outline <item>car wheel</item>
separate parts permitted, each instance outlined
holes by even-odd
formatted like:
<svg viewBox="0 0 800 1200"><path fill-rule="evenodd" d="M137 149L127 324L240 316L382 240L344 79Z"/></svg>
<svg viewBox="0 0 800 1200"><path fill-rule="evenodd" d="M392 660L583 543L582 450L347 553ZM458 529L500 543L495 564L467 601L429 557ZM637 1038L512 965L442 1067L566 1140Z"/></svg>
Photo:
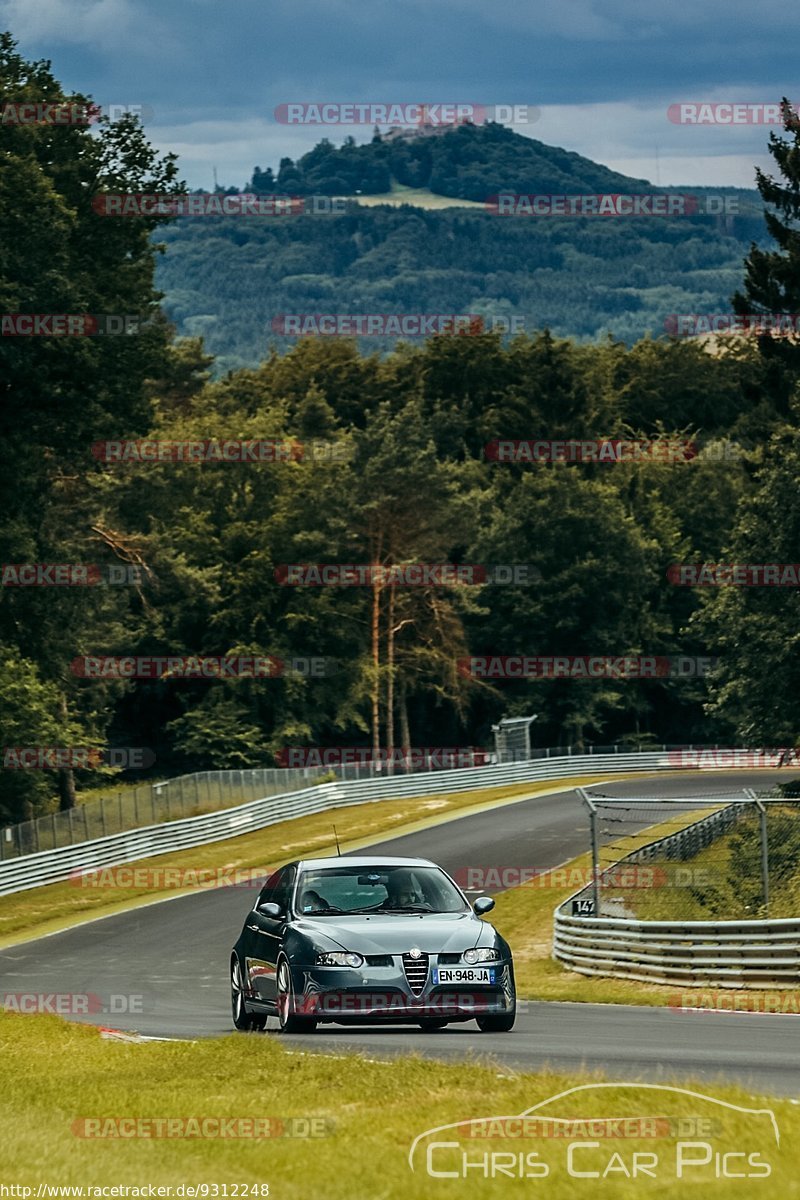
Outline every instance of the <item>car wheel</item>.
<svg viewBox="0 0 800 1200"><path fill-rule="evenodd" d="M514 1010L510 1012L502 1014L489 1014L477 1017L476 1020L480 1031L486 1033L501 1033L511 1031L514 1025L516 1014Z"/></svg>
<svg viewBox="0 0 800 1200"><path fill-rule="evenodd" d="M277 978L277 1004L279 1024L282 1032L287 1033L309 1033L315 1031L317 1023L315 1019L297 1015L292 1011L294 1007L294 995L290 970L287 962L284 958L278 965Z"/></svg>
<svg viewBox="0 0 800 1200"><path fill-rule="evenodd" d="M424 1032L434 1032L442 1029L446 1027L448 1023L446 1020L432 1018L428 1018L419 1021L419 1027Z"/></svg>
<svg viewBox="0 0 800 1200"><path fill-rule="evenodd" d="M243 976L238 956L234 954L231 960L231 999L233 1023L236 1029L242 1031L263 1030L267 1019L265 1015L253 1013L247 1010L244 994Z"/></svg>

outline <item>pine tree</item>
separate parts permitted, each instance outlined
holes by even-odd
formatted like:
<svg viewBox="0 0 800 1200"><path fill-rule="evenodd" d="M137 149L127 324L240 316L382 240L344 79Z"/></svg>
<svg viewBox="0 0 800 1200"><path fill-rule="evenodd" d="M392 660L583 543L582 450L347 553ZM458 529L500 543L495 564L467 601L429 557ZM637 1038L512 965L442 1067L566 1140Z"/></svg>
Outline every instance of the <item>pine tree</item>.
<svg viewBox="0 0 800 1200"><path fill-rule="evenodd" d="M767 230L778 246L778 250L764 250L753 244L746 262L746 277L743 292L737 292L732 299L734 311L739 315L800 314L800 119L785 97L781 103L785 131L793 136L789 139L770 133L769 150L783 178L777 179L756 168L757 187L764 201L774 209L764 213ZM777 359L793 371L800 372L800 339L793 337L788 338L764 334L759 337L759 346L763 353Z"/></svg>

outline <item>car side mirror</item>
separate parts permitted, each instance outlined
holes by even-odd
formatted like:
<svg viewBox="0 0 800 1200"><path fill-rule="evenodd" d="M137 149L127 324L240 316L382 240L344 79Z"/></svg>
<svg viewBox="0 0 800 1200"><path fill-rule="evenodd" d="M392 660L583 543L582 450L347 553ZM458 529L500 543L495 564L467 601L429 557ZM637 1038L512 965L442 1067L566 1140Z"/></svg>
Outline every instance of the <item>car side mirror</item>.
<svg viewBox="0 0 800 1200"><path fill-rule="evenodd" d="M480 916L488 912L495 907L495 901L493 898L486 896L481 896L475 900L472 907L476 915Z"/></svg>
<svg viewBox="0 0 800 1200"><path fill-rule="evenodd" d="M275 902L267 901L257 905L256 911L260 914L271 919L278 919L283 915L281 907Z"/></svg>

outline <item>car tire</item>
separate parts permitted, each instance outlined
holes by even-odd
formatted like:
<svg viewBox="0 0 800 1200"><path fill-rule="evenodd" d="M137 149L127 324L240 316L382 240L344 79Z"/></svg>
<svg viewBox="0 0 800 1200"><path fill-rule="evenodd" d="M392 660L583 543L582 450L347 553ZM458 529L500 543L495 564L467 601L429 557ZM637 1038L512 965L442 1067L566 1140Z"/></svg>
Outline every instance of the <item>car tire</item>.
<svg viewBox="0 0 800 1200"><path fill-rule="evenodd" d="M449 1023L445 1020L432 1018L429 1018L418 1021L419 1027L423 1032L435 1032L445 1028Z"/></svg>
<svg viewBox="0 0 800 1200"><path fill-rule="evenodd" d="M513 1028L515 1021L516 1013L513 1009L511 1012L500 1014L487 1014L476 1018L479 1029L482 1033L499 1033L510 1032Z"/></svg>
<svg viewBox="0 0 800 1200"><path fill-rule="evenodd" d="M231 996L232 1016L234 1027L238 1030L244 1032L265 1029L267 1017L263 1014L253 1013L247 1009L244 993L243 975L238 956L234 954L231 960Z"/></svg>
<svg viewBox="0 0 800 1200"><path fill-rule="evenodd" d="M317 1022L314 1018L299 1016L291 1011L294 1005L294 994L290 968L286 959L280 959L277 968L277 1005L279 1025L281 1032L289 1034L300 1033L312 1033L316 1028Z"/></svg>

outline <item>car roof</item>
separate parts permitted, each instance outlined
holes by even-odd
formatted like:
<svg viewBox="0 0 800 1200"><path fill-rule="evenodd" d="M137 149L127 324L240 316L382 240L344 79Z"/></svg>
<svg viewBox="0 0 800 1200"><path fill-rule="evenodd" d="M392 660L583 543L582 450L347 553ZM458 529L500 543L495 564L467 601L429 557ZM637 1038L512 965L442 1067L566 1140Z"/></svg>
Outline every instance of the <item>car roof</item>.
<svg viewBox="0 0 800 1200"><path fill-rule="evenodd" d="M437 867L437 864L422 858L401 857L388 855L352 856L334 856L302 860L297 862L298 869L323 869L346 865L358 868L371 868L392 866L423 867Z"/></svg>

